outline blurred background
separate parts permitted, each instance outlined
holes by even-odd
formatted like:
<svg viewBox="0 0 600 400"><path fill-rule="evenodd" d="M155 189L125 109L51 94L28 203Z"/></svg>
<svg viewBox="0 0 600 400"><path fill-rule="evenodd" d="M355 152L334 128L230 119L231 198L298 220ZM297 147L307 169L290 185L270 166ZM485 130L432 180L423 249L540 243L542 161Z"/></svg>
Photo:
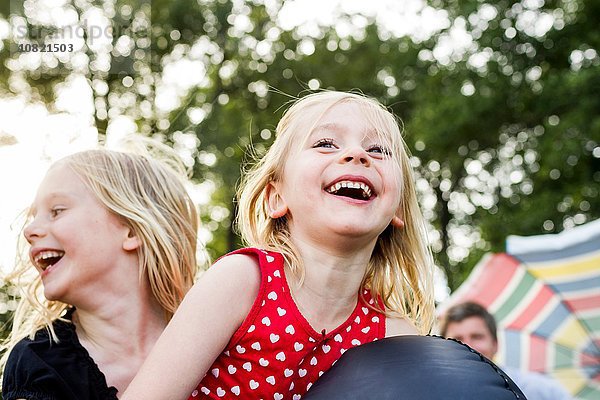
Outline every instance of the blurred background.
<svg viewBox="0 0 600 400"><path fill-rule="evenodd" d="M274 139L274 128L291 98L319 89L359 90L380 100L402 119L417 175L417 185L439 271L436 299L441 302L464 281L484 253L504 251L506 236L557 233L600 218L600 2L593 0L406 1L220 0L8 0L0 4L0 242L2 271L12 269L19 211L28 205L49 163L69 153L101 143L110 144L126 133L139 132L161 138L177 149L194 172L195 187L191 189L202 211L202 237L213 259L241 245L230 223L235 213L234 193L243 164L250 160L250 145L260 156ZM14 308L14 289L4 283L0 290L0 315L5 322Z"/></svg>

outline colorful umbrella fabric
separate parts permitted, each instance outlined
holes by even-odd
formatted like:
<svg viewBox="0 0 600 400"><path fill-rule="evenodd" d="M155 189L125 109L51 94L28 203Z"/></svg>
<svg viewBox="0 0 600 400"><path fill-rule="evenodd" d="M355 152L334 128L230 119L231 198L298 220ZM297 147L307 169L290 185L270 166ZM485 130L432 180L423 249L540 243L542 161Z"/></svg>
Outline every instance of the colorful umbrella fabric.
<svg viewBox="0 0 600 400"><path fill-rule="evenodd" d="M480 303L493 313L498 323L499 349L496 361L500 365L544 373L557 379L578 399L600 399L600 219L557 234L527 237L510 236L507 241L507 254L488 254L479 263L465 282L440 308L440 313L451 305L468 300Z"/></svg>

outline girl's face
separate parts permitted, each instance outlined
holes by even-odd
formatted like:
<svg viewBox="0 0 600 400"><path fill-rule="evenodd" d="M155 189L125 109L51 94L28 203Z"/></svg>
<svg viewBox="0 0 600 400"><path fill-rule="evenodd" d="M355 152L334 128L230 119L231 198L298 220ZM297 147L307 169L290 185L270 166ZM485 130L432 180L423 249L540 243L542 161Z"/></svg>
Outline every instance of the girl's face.
<svg viewBox="0 0 600 400"><path fill-rule="evenodd" d="M311 237L317 241L333 240L332 234L366 239L372 244L388 225L399 221L395 215L399 211L401 174L399 166L389 154L390 150L378 139L375 130L366 120L359 105L353 102L343 102L334 106L323 115L306 141L299 136L295 139L304 145L287 156L281 181L273 184L269 191L269 204L275 218L287 214L291 234Z"/></svg>
<svg viewBox="0 0 600 400"><path fill-rule="evenodd" d="M59 162L50 169L41 184L31 209L32 221L24 230L25 237L31 245L30 254L31 261L41 276L45 297L50 300L57 300L78 306L95 299L101 301L98 295L114 288L119 280L119 269L132 268L128 263L135 262L135 270L137 271L137 256L134 251L138 244L136 237L131 237L129 228L116 216L107 210L73 170L64 162Z"/></svg>

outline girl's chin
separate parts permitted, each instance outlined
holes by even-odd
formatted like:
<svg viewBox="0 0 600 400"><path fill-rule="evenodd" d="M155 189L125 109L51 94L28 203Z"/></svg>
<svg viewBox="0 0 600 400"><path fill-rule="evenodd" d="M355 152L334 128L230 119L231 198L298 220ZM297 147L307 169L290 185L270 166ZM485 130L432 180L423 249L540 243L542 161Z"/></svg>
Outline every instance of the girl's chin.
<svg viewBox="0 0 600 400"><path fill-rule="evenodd" d="M50 289L51 290L44 290L44 296L47 300L52 301L61 301L60 296L58 296L55 292Z"/></svg>

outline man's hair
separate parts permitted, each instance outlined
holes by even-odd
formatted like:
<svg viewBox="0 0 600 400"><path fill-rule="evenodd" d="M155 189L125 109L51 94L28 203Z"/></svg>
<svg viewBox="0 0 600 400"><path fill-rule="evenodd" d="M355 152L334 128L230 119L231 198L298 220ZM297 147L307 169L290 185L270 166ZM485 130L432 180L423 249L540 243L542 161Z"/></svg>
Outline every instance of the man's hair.
<svg viewBox="0 0 600 400"><path fill-rule="evenodd" d="M443 320L440 332L442 336L446 336L448 325L452 323L459 323L468 318L473 317L479 317L484 321L490 333L495 341L497 341L497 328L495 318L480 304L473 302L463 302L450 307L446 312Z"/></svg>

